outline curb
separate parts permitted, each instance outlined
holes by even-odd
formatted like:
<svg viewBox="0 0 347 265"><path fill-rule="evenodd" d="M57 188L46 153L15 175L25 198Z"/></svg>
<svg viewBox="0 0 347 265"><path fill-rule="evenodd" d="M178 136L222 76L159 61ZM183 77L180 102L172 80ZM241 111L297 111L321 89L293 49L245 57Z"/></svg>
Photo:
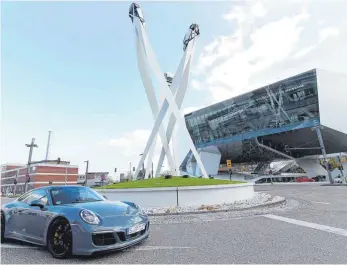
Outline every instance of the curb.
<svg viewBox="0 0 347 265"><path fill-rule="evenodd" d="M320 186L347 186L347 184L336 183L334 184L323 184Z"/></svg>
<svg viewBox="0 0 347 265"><path fill-rule="evenodd" d="M146 214L149 216L170 216L183 215L202 214L211 213L228 212L232 212L241 211L250 210L272 206L277 206L285 203L286 202L286 198L284 198L280 200L275 202L262 204L260 205L252 206L243 208L233 209L220 210L202 211L195 211L183 212L163 213L156 213Z"/></svg>

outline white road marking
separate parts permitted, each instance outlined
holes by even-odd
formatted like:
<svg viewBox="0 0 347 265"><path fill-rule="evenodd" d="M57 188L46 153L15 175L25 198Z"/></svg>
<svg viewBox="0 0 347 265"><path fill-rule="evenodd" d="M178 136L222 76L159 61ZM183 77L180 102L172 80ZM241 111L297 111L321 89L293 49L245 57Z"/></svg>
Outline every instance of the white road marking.
<svg viewBox="0 0 347 265"><path fill-rule="evenodd" d="M191 247L182 247L166 246L143 246L145 247L140 247L134 249L137 251L160 250L164 250L181 249L191 249Z"/></svg>
<svg viewBox="0 0 347 265"><path fill-rule="evenodd" d="M327 205L331 203L325 202L311 201L312 203L323 204L327 204Z"/></svg>
<svg viewBox="0 0 347 265"><path fill-rule="evenodd" d="M339 228L332 227L330 226L322 225L314 223L298 220L284 217L270 214L266 214L268 215L263 215L263 216L268 218L285 222L297 225L311 228L327 232L332 233L339 235L346 236L347 238L347 230Z"/></svg>
<svg viewBox="0 0 347 265"><path fill-rule="evenodd" d="M1 243L0 247L3 249L31 249L40 248L40 246L23 245L19 244L15 244Z"/></svg>

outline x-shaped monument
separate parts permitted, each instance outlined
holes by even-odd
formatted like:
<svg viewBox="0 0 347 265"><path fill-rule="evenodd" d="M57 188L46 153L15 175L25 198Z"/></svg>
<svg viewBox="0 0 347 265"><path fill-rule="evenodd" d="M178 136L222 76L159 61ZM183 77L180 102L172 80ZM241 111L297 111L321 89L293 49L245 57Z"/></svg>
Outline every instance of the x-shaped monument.
<svg viewBox="0 0 347 265"><path fill-rule="evenodd" d="M169 146L169 142L171 138L176 122L187 137L189 142L189 147L193 154L202 173L203 177L208 178L207 173L193 142L186 127L185 121L180 109L186 92L192 55L194 51L195 41L200 32L197 24L192 24L183 41L183 46L184 54L179 65L170 88L161 70L147 36L145 28L145 21L141 10L138 4L132 3L129 10L129 17L131 18L135 31L137 48L138 66L155 121L154 125L142 156L137 167L133 178L137 179L141 166L148 155L146 171L148 172L149 166L151 165L154 151L157 134L159 133L163 147L162 147L155 176L159 175L165 155L167 156L169 165L173 173L175 167ZM153 85L152 83L149 69L151 69L160 86L165 98L160 108L156 99ZM168 126L165 134L162 123L168 110L170 114Z"/></svg>

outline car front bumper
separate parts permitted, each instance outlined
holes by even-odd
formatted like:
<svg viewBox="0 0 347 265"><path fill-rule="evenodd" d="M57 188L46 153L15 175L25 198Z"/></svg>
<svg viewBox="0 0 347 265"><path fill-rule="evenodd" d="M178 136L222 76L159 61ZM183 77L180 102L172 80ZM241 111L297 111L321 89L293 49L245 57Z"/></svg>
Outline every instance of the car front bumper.
<svg viewBox="0 0 347 265"><path fill-rule="evenodd" d="M86 230L78 224L71 225L73 238L73 242L72 255L85 255L89 256L97 253L113 251L120 250L127 248L140 243L148 238L149 234L149 221L147 221L145 230L137 233L132 236L126 235L126 229L118 228L111 229L106 227L104 228L99 228L96 230Z"/></svg>

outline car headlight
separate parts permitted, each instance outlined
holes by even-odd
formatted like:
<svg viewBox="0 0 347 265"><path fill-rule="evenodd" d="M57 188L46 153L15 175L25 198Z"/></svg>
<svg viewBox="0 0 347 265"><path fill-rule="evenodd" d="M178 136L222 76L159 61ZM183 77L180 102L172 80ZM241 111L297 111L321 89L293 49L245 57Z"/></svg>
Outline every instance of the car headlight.
<svg viewBox="0 0 347 265"><path fill-rule="evenodd" d="M100 220L96 214L88 210L82 210L80 213L80 218L81 216L82 220L89 224L99 224L100 222Z"/></svg>

